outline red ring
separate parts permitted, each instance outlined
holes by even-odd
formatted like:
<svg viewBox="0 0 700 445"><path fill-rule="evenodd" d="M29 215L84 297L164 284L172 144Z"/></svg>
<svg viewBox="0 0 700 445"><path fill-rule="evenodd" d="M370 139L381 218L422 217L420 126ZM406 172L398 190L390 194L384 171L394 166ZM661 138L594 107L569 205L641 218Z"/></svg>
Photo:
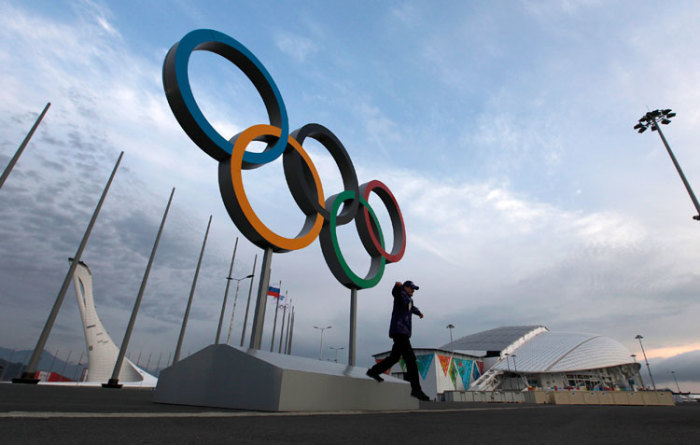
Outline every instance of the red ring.
<svg viewBox="0 0 700 445"><path fill-rule="evenodd" d="M391 191L385 184L378 180L373 180L361 186L362 197L368 202L369 194L373 191L378 195L388 210L391 219L393 232L393 241L392 254L385 251L375 233L368 210L363 207L364 221L368 229L369 236L374 247L378 253L386 259L388 263L394 263L400 261L404 254L406 246L406 233L404 221L397 201ZM400 242L400 246L396 245Z"/></svg>

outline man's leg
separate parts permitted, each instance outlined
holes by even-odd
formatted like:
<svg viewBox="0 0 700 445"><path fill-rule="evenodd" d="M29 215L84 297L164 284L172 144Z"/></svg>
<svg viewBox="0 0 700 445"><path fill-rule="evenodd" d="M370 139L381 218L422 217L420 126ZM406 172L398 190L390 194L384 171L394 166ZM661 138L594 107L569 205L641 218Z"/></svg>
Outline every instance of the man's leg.
<svg viewBox="0 0 700 445"><path fill-rule="evenodd" d="M397 343L395 338L390 355L378 363L368 370L367 375L374 378L379 381L383 380L379 375L385 372L398 362L401 356L401 350Z"/></svg>
<svg viewBox="0 0 700 445"><path fill-rule="evenodd" d="M412 346L408 337L400 337L395 345L398 345L398 347L406 365L407 375L409 381L411 385L412 390L417 391L421 391L421 387L419 377L416 359Z"/></svg>
<svg viewBox="0 0 700 445"><path fill-rule="evenodd" d="M402 338L398 344L401 351L401 354L406 364L407 374L408 379L412 388L411 395L419 400L426 401L430 400L428 396L423 392L420 383L417 365L416 358L408 337Z"/></svg>

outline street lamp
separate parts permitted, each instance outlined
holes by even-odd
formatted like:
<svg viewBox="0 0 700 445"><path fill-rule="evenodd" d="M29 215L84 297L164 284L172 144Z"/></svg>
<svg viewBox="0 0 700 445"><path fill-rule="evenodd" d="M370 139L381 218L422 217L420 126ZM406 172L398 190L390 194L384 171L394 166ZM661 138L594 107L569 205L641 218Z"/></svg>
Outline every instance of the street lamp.
<svg viewBox="0 0 700 445"><path fill-rule="evenodd" d="M341 347L337 348L332 346L328 348L335 351L335 361L337 364L338 360L338 351L345 349L343 348L345 347Z"/></svg>
<svg viewBox="0 0 700 445"><path fill-rule="evenodd" d="M681 392L678 382L675 375L675 371L671 371L672 374L675 382L677 386L678 393L680 394Z"/></svg>
<svg viewBox="0 0 700 445"><path fill-rule="evenodd" d="M450 343L454 342L453 341L453 335L452 330L456 327L451 323L447 325L446 328L449 329L450 335Z"/></svg>
<svg viewBox="0 0 700 445"><path fill-rule="evenodd" d="M333 327L329 325L330 326L322 327L314 326L314 329L317 329L321 331L320 341L319 354L319 360L322 360L323 340L323 335L325 330Z"/></svg>
<svg viewBox="0 0 700 445"><path fill-rule="evenodd" d="M698 215L693 216L693 219L700 221L700 205L695 195L669 145L658 124L666 125L670 123L672 118L677 115L670 109L656 110L648 112L642 117L634 127L639 133L644 133L650 126L652 131L657 131L668 153L671 158L678 173L694 205Z"/></svg>
<svg viewBox="0 0 700 445"><path fill-rule="evenodd" d="M237 282L236 284L236 288L230 323L226 344L230 344L230 340L231 336L233 323L237 300L239 290L240 282L246 279L251 278L255 275L251 274L244 277L239 278L227 277L226 279L230 281L232 280Z"/></svg>
<svg viewBox="0 0 700 445"><path fill-rule="evenodd" d="M648 371L652 384L654 391L656 391L656 387L654 381L650 368L641 339L642 341L643 336L639 335L638 335L634 338L639 340L640 346L642 350L646 364Z"/></svg>

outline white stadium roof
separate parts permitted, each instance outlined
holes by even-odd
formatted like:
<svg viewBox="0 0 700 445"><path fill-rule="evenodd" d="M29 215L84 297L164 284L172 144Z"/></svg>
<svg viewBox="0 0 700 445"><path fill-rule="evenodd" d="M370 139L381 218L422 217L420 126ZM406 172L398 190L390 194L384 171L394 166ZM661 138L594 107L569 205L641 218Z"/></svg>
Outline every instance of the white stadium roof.
<svg viewBox="0 0 700 445"><path fill-rule="evenodd" d="M481 332L458 339L441 347L443 349L459 352L464 351L497 351L509 354L509 358L496 363L492 369L503 371L516 371L520 373L547 373L568 372L604 368L634 363L629 350L618 342L610 338L593 334L561 332L551 332L543 326L513 326L493 329Z"/></svg>
<svg viewBox="0 0 700 445"><path fill-rule="evenodd" d="M515 326L501 327L480 332L460 338L440 347L440 349L455 351L501 351L505 350L511 345L524 337L531 335L540 331L547 330L542 326L537 325L535 326Z"/></svg>
<svg viewBox="0 0 700 445"><path fill-rule="evenodd" d="M504 362L500 362L493 368L503 371L508 370L511 365L521 373L566 372L604 368L633 363L629 350L618 342L610 338L591 334L556 332L546 331L537 335L511 353L511 359Z"/></svg>

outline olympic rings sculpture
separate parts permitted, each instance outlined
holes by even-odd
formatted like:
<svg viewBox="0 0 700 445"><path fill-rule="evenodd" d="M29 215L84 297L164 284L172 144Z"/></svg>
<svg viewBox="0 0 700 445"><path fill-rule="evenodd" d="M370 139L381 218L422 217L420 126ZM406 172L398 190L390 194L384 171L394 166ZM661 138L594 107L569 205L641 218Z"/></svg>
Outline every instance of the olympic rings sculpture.
<svg viewBox="0 0 700 445"><path fill-rule="evenodd" d="M397 201L387 186L378 180L359 185L354 166L343 144L330 130L320 124L310 123L290 133L286 109L281 95L273 79L260 61L240 42L218 31L201 29L187 34L169 50L163 65L163 80L166 96L174 115L188 136L206 153L219 162L219 187L224 204L233 222L245 237L259 247L277 252L285 252L304 248L319 238L323 256L330 270L339 282L350 289L372 288L381 280L386 263L398 262L403 256L406 245L406 233L403 218ZM227 59L245 74L259 93L267 110L269 124L255 124L228 140L216 131L206 119L196 102L190 86L188 71L190 55L197 50L209 51ZM287 238L279 235L268 228L254 212L246 195L241 171L260 167L282 156L285 178L295 201L306 217L302 228L295 238ZM315 139L327 149L339 168L345 190L326 199L318 172L302 145L306 138ZM371 257L369 272L363 278L352 271L343 257L337 238L336 227L354 221L364 248ZM385 250L383 234L378 220L368 201L372 191L379 197L389 213L393 234L393 245L390 251ZM245 149L253 141L261 141L267 144L263 152L250 152Z"/></svg>

